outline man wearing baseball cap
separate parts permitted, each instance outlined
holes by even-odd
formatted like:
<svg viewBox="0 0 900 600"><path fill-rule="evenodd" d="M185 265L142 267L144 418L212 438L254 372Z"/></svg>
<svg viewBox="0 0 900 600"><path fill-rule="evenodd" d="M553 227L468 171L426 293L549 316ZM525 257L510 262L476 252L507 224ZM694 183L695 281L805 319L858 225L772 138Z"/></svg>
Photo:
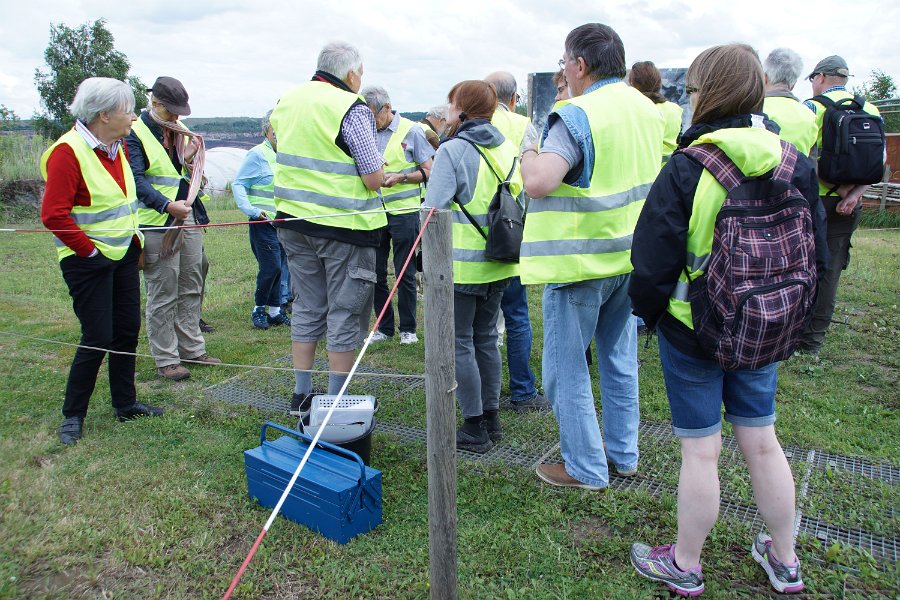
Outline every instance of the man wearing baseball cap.
<svg viewBox="0 0 900 600"><path fill-rule="evenodd" d="M812 318L802 335L798 351L812 355L817 359L835 308L837 289L841 272L848 266L850 257L851 237L861 218L862 196L869 185L844 184L840 185L819 179L819 192L827 219L827 241L830 259L825 274L820 276L818 294ZM846 88L847 80L851 76L847 63L841 56L831 55L819 61L807 78L811 82L814 96L822 95L835 102L855 97ZM812 97L803 103L815 114L817 129L816 155L821 150L823 137L822 131L826 107ZM878 109L869 102L864 102L863 111L873 115L879 115Z"/></svg>
<svg viewBox="0 0 900 600"><path fill-rule="evenodd" d="M203 201L207 199L201 188L202 167L195 172L194 165L202 165L204 147L201 139L177 120L191 113L187 91L178 79L163 76L158 78L150 90L150 106L142 112L126 140L138 198L138 218L142 229L167 227L177 220L187 225L209 223ZM163 248L164 229L146 230L144 277L147 291L146 326L148 341L160 376L175 381L189 378L190 372L180 362L186 360L198 364L216 364L222 362L208 355L199 322L204 277L202 231L193 227L182 230L180 247L170 253ZM195 196L192 203L189 194L192 189Z"/></svg>

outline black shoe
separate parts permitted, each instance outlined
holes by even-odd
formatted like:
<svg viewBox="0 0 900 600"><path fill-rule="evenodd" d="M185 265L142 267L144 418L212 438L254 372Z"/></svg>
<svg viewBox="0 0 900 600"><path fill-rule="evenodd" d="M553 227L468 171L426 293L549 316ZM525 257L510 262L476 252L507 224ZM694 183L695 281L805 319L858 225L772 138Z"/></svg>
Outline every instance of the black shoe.
<svg viewBox="0 0 900 600"><path fill-rule="evenodd" d="M541 411L546 411L551 409L550 404L542 394L538 393L532 398L527 400L517 401L510 400L510 403L514 411L520 412Z"/></svg>
<svg viewBox="0 0 900 600"><path fill-rule="evenodd" d="M202 333L210 333L215 332L216 328L207 323L201 318L199 321L199 327Z"/></svg>
<svg viewBox="0 0 900 600"><path fill-rule="evenodd" d="M487 452L494 446L482 421L481 425L478 429L478 434L473 433L471 428L467 428L465 423L457 432L456 437L456 446L457 450L463 450L475 453L482 454Z"/></svg>
<svg viewBox="0 0 900 600"><path fill-rule="evenodd" d="M305 417L309 414L313 397L319 394L316 392L312 392L308 394L301 394L293 393L291 401L290 415L300 417L301 419Z"/></svg>
<svg viewBox="0 0 900 600"><path fill-rule="evenodd" d="M74 445L82 438L83 418L75 416L73 417L66 417L58 429L58 434L60 441L63 445L70 446Z"/></svg>
<svg viewBox="0 0 900 600"><path fill-rule="evenodd" d="M165 413L163 409L137 402L130 407L123 409L115 409L115 417L121 422L132 420L139 417L148 416L161 416Z"/></svg>
<svg viewBox="0 0 900 600"><path fill-rule="evenodd" d="M493 442L498 442L503 438L503 434L500 423L499 415L498 411L485 411L483 423L484 428L487 432L489 439Z"/></svg>

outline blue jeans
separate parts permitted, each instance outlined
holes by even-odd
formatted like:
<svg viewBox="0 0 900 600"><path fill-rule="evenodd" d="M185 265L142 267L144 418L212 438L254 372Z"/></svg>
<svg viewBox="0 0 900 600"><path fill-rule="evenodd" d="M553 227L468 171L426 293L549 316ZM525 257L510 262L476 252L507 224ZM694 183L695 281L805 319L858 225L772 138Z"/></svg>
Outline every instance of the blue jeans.
<svg viewBox="0 0 900 600"><path fill-rule="evenodd" d="M411 252L419 230L419 215L417 211L409 214L387 215L388 224L383 233L380 245L376 249L376 274L377 278L374 295L374 308L376 319L386 302L389 294L387 282L387 264L391 246L393 247L393 261L395 276L399 275L404 263ZM413 258L407 267L397 291L397 302L399 318L399 332L416 333L416 264ZM393 307L389 305L379 326L379 331L388 336L393 336L395 327Z"/></svg>
<svg viewBox="0 0 900 600"><path fill-rule="evenodd" d="M638 461L638 435L639 417L636 327L627 290L631 274L567 284L547 284L543 296L544 331L543 374L544 389L559 424L561 453L568 473L581 482L597 486L607 486L609 480L607 459L621 470L635 469ZM585 352L591 338L595 339L600 376L603 428L602 436L599 427ZM606 453L602 443L606 438Z"/></svg>
<svg viewBox="0 0 900 600"><path fill-rule="evenodd" d="M537 395L535 376L530 366L530 359L532 347L532 332L527 301L526 289L521 283L519 277L513 277L503 294L501 302L501 308L506 323L507 339L507 359L509 374L509 384L510 394L512 402L531 400Z"/></svg>
<svg viewBox="0 0 900 600"><path fill-rule="evenodd" d="M498 410L502 363L497 341L498 335L496 327L499 314L501 297L508 280L504 280L476 286L454 286L455 362L455 371L457 383L456 396L463 418L481 416L485 410Z"/></svg>
<svg viewBox="0 0 900 600"><path fill-rule="evenodd" d="M271 224L265 223L249 225L249 236L251 249L258 263L258 270L254 297L256 306L280 306L282 302L282 292L281 283L283 266L286 266L286 255L278 239L276 230Z"/></svg>
<svg viewBox="0 0 900 600"><path fill-rule="evenodd" d="M281 268L280 286L281 298L281 305L285 305L293 300L293 294L291 290L291 285L290 272L287 264L286 255L285 253Z"/></svg>

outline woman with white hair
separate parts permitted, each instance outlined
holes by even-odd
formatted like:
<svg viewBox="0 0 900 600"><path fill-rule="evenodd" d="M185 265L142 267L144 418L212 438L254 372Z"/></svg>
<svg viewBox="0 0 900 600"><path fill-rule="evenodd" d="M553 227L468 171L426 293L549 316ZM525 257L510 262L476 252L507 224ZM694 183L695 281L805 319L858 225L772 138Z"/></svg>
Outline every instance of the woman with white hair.
<svg viewBox="0 0 900 600"><path fill-rule="evenodd" d="M115 415L121 422L140 416L161 416L164 410L137 402L134 381L137 340L140 327L140 285L138 265L143 239L138 229L135 185L123 142L135 119L133 91L126 83L110 78L88 78L79 85L71 110L76 119L75 126L52 145L41 157L41 171L46 183L41 212L42 223L53 232L61 270L72 298L74 311L81 324L82 336L70 368L63 407L64 420L57 433L65 446L75 444L82 436L83 423L100 366L108 351L110 393Z"/></svg>

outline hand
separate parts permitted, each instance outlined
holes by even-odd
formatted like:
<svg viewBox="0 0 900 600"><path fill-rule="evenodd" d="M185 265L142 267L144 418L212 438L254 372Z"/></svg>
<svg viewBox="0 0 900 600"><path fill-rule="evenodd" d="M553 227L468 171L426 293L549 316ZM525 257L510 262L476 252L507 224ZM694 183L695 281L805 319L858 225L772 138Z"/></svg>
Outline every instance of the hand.
<svg viewBox="0 0 900 600"><path fill-rule="evenodd" d="M861 200L862 194L860 193L850 193L842 200L836 204L835 209L836 213L845 216L850 216L854 211Z"/></svg>
<svg viewBox="0 0 900 600"><path fill-rule="evenodd" d="M252 221L264 221L269 220L269 216L263 211L262 210L259 214L254 217L249 218Z"/></svg>
<svg viewBox="0 0 900 600"><path fill-rule="evenodd" d="M399 183L404 183L405 174L393 173L386 175L382 187L386 187L390 188Z"/></svg>
<svg viewBox="0 0 900 600"><path fill-rule="evenodd" d="M166 212L176 219L181 220L185 220L191 215L191 207L187 205L185 200L177 200L169 203L165 208Z"/></svg>

